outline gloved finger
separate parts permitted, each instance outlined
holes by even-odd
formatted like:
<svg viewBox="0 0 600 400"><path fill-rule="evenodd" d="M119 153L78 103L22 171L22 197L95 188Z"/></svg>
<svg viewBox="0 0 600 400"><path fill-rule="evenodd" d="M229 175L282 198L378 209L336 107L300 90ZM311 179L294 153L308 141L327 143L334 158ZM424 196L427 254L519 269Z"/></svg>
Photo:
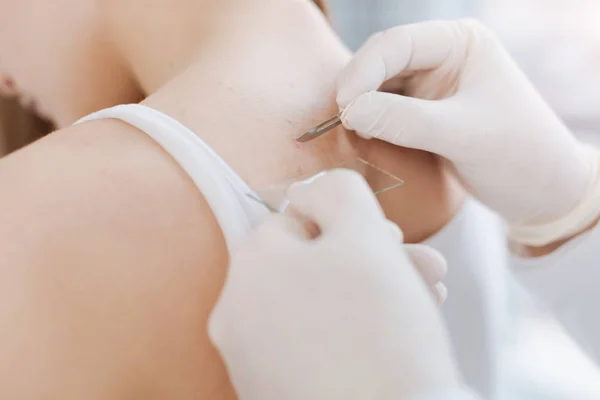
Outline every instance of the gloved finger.
<svg viewBox="0 0 600 400"><path fill-rule="evenodd" d="M354 171L340 169L330 171L309 183L298 182L291 185L287 192L287 197L292 208L302 216L316 223L322 233L332 230L336 227L347 227L354 223L369 224L384 218L383 213L372 191L362 176Z"/></svg>
<svg viewBox="0 0 600 400"><path fill-rule="evenodd" d="M434 295L434 298L439 305L443 304L446 300L448 295L448 290L446 286L441 282L438 282L438 283L431 287L432 294Z"/></svg>
<svg viewBox="0 0 600 400"><path fill-rule="evenodd" d="M425 281L427 285L435 285L443 279L447 271L447 263L443 255L436 250L429 246L418 244L406 244L404 247L411 260L416 267L424 281Z"/></svg>
<svg viewBox="0 0 600 400"><path fill-rule="evenodd" d="M456 22L444 21L431 21L428 22L397 27L375 35L359 50L353 59L340 74L337 84L338 92L336 100L340 108L345 108L358 96L369 91L377 90L383 83L401 73L435 69L448 60L455 60L460 58L453 57L453 53L465 53L468 44L464 35L457 34L458 29Z"/></svg>
<svg viewBox="0 0 600 400"><path fill-rule="evenodd" d="M387 222L388 222L393 235L394 235L398 243L403 243L404 241L404 237L403 232L399 226L391 220L387 220Z"/></svg>
<svg viewBox="0 0 600 400"><path fill-rule="evenodd" d="M367 139L372 138L383 140L396 145L432 152L448 157L447 149L452 147L447 142L460 140L461 131L452 129L455 122L460 116L460 109L453 106L455 102L451 100L431 101L402 96L394 94L372 91L364 94L355 99L342 113L341 118L344 125L347 129L354 130L360 136Z"/></svg>
<svg viewBox="0 0 600 400"><path fill-rule="evenodd" d="M272 214L257 228L255 232L257 240L261 240L272 243L274 245L278 245L277 241L279 241L291 238L309 239L314 236L314 224L296 215L276 214Z"/></svg>
<svg viewBox="0 0 600 400"><path fill-rule="evenodd" d="M286 214L295 219L298 223L302 225L303 230L301 235L298 235L298 238L305 239L313 239L319 236L321 232L319 226L313 221L306 217L301 215L293 206L286 210Z"/></svg>

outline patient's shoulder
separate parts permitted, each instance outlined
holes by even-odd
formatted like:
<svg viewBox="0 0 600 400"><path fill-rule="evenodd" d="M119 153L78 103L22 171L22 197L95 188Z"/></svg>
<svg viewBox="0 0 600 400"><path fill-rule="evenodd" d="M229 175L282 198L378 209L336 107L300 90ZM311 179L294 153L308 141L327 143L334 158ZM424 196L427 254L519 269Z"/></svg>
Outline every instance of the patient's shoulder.
<svg viewBox="0 0 600 400"><path fill-rule="evenodd" d="M12 210L3 213L0 234L3 250L0 260L1 275L10 278L0 280L0 287L9 282L11 286L0 290L2 304L12 304L19 309L0 308L0 320L7 320L13 312L21 316L1 343L0 353L17 356L24 361L21 365L38 365L36 370L66 387L74 378L88 389L99 382L122 383L161 392L164 398L208 398L215 392L231 394L226 373L206 334L206 321L221 288L226 271L227 253L219 227L203 197L188 177L163 150L145 135L125 123L104 120L88 123L58 132L0 161L0 185L5 189L0 199L0 210ZM35 331L40 339L50 344L43 355L31 352L19 338L27 332ZM35 301L44 297L45 310L61 325L52 324L36 313ZM41 365L40 360L60 360L52 365ZM21 293L18 302L5 298ZM74 394L73 398L84 397L88 394ZM21 285L22 290L15 291L14 285ZM85 366L75 361L86 359ZM7 366L0 361L0 370Z"/></svg>

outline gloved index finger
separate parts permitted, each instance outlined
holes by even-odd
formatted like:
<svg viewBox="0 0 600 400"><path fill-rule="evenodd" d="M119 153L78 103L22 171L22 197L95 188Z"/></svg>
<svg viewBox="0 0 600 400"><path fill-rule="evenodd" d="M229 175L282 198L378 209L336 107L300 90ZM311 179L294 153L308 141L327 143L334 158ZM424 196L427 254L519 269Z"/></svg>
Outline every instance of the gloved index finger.
<svg viewBox="0 0 600 400"><path fill-rule="evenodd" d="M407 73L438 68L447 60L454 59L451 54L460 52L461 47L466 49L465 36L457 32L456 23L441 21L430 22L396 27L375 35L359 50L353 59L340 74L337 84L338 93L336 98L339 108L345 108L357 97L367 92L378 90L384 82L402 73Z"/></svg>

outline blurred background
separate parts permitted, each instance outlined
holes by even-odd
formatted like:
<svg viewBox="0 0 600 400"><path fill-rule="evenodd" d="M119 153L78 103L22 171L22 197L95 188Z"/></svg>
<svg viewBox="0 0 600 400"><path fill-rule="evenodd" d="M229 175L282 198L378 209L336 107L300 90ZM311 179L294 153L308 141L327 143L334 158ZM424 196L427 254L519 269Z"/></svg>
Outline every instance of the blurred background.
<svg viewBox="0 0 600 400"><path fill-rule="evenodd" d="M483 21L494 31L547 100L563 119L583 140L600 145L600 1L596 0L329 0L334 25L350 48L356 50L372 33L401 24L431 19L443 19L473 17ZM503 338L500 392L499 399L558 400L572 399L583 400L600 399L600 371L563 332L553 319L509 277L510 293L505 302L511 316Z"/></svg>

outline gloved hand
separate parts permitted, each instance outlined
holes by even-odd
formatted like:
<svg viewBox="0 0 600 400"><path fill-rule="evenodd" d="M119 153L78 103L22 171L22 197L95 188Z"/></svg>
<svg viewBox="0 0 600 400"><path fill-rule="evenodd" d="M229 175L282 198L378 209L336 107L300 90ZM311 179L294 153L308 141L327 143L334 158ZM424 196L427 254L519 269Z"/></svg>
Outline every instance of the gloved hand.
<svg viewBox="0 0 600 400"><path fill-rule="evenodd" d="M471 193L507 220L512 238L524 244L541 246L572 235L589 225L600 212L600 187L596 152L578 142L542 99L492 34L479 23L472 21L441 22L437 21L399 27L374 35L339 76L337 102L343 110L342 119L346 128L357 131L362 138L378 138L398 145L437 153L449 160L456 173Z"/></svg>
<svg viewBox="0 0 600 400"><path fill-rule="evenodd" d="M349 400L409 398L423 391L456 387L458 380L445 330L431 297L401 243L401 237L391 229L366 182L356 173L341 170L331 172L311 183L290 187L288 197L295 211L317 225L321 235L311 238L301 221L287 216L275 215L263 225L232 255L229 273L222 294L209 320L209 335L225 360L233 384L241 400ZM419 261L429 263L427 270L439 271L440 254L422 245Z"/></svg>

